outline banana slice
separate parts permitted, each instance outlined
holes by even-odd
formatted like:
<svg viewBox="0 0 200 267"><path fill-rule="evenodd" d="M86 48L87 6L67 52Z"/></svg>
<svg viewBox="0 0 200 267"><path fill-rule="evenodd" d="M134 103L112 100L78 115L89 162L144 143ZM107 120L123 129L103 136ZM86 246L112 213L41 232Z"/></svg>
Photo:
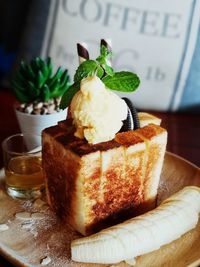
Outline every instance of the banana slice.
<svg viewBox="0 0 200 267"><path fill-rule="evenodd" d="M112 227L111 227L91 236L82 238L72 241L71 248L72 260L80 262L107 264L117 263L121 261L128 261L139 255L150 252L159 248L163 245L169 243L183 235L186 232L194 228L197 224L200 211L200 187L188 186L167 199L159 206L155 209L143 215L134 218Z"/></svg>

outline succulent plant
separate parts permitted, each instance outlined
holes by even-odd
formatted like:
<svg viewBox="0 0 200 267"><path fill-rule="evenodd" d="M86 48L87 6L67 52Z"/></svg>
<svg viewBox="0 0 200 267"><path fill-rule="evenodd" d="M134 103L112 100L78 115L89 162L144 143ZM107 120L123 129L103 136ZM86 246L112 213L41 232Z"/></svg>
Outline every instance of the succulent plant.
<svg viewBox="0 0 200 267"><path fill-rule="evenodd" d="M23 61L21 61L20 66L12 82L12 88L15 95L18 101L22 103L41 102L45 102L49 100L57 97L62 96L69 86L69 77L67 69L63 71L60 66L54 75L52 75L52 65L51 58L47 58L46 60L43 60L39 57L35 57L30 63L26 63Z"/></svg>

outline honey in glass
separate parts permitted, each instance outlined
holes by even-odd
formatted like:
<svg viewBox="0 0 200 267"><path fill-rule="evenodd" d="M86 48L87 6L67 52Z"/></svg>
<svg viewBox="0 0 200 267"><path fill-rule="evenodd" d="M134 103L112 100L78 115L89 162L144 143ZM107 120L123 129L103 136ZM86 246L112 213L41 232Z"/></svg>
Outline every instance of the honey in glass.
<svg viewBox="0 0 200 267"><path fill-rule="evenodd" d="M41 146L38 146L38 140L41 140L41 136L37 136L30 134L16 134L5 139L2 145L4 158L5 180L7 192L10 196L20 198L34 198L40 196L41 192L44 187L44 181L42 169L41 150Z"/></svg>
<svg viewBox="0 0 200 267"><path fill-rule="evenodd" d="M36 156L17 156L19 157L12 158L9 162L7 167L5 170L7 187L8 186L12 188L25 190L26 189L40 189L44 182L43 175L42 171L41 158Z"/></svg>

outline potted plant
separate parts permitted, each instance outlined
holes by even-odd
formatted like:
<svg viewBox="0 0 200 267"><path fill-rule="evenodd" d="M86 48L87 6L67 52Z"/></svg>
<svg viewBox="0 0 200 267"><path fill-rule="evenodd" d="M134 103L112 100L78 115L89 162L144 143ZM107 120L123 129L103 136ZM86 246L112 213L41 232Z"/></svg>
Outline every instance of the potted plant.
<svg viewBox="0 0 200 267"><path fill-rule="evenodd" d="M20 127L21 131L24 133L30 133L40 135L42 130L47 127L54 125L59 121L65 119L67 115L67 109L60 110L59 106L61 97L69 87L69 76L67 70L62 71L61 67L58 68L55 74L53 74L53 68L52 63L50 58L43 60L39 57L35 57L37 58L32 59L30 63L26 63L22 60L14 78L12 81L12 89L15 96L18 101L15 106L15 110L16 114Z"/></svg>

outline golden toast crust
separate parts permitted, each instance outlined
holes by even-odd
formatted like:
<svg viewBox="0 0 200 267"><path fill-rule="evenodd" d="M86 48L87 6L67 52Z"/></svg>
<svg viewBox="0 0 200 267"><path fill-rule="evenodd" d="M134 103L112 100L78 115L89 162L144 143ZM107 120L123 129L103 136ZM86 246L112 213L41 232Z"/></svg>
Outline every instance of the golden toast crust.
<svg viewBox="0 0 200 267"><path fill-rule="evenodd" d="M48 128L43 131L43 162L46 184L48 201L52 208L59 215L70 222L75 229L85 235L87 235L141 213L154 207L158 184L166 142L166 130L154 124L149 125L134 131L130 131L116 134L115 139L110 141L92 145L88 144L86 140L74 137L74 128L71 120L66 120L53 127ZM157 169L159 158L161 158L160 165Z"/></svg>

